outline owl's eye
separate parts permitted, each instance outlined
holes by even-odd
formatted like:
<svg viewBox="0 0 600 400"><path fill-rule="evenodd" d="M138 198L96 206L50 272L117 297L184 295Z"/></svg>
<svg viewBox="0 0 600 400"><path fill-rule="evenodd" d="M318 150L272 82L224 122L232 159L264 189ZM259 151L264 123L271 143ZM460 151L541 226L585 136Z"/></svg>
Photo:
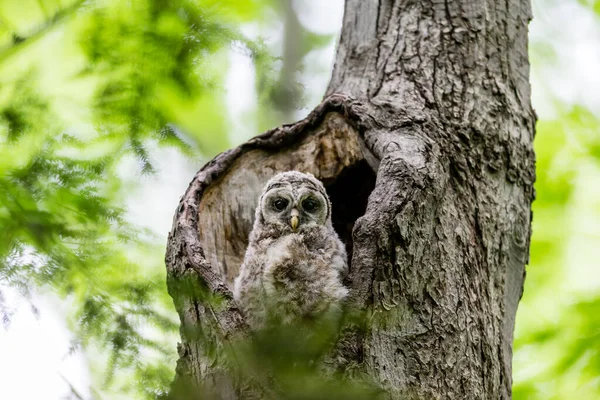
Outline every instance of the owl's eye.
<svg viewBox="0 0 600 400"><path fill-rule="evenodd" d="M282 211L286 208L288 204L288 200L281 198L279 198L275 200L274 199L273 206L277 211Z"/></svg>
<svg viewBox="0 0 600 400"><path fill-rule="evenodd" d="M318 202L311 198L308 198L302 202L302 208L306 211L310 212L315 210L318 206Z"/></svg>

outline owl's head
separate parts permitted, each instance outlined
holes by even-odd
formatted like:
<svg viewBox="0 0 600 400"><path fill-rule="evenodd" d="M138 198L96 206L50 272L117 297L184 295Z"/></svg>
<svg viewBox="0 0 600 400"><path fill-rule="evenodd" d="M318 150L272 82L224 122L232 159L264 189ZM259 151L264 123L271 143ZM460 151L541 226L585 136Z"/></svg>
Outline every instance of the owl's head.
<svg viewBox="0 0 600 400"><path fill-rule="evenodd" d="M304 231L316 226L331 225L331 205L324 187L321 182L312 175L294 171L277 174L267 182L259 201L259 206L257 210L257 217L263 225L270 226L284 232L288 231L295 232Z"/></svg>

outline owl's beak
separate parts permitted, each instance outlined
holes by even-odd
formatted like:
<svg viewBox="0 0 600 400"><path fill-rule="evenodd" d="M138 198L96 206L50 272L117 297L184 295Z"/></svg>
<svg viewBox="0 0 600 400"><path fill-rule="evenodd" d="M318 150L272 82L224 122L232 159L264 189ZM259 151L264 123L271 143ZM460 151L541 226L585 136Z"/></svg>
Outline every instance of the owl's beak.
<svg viewBox="0 0 600 400"><path fill-rule="evenodd" d="M297 231L296 230L299 224L298 211L294 209L293 208L291 215L290 225L291 225L293 231Z"/></svg>
<svg viewBox="0 0 600 400"><path fill-rule="evenodd" d="M297 216L292 216L291 219L290 224L292 228L293 231L296 231L297 228L299 223L299 220Z"/></svg>

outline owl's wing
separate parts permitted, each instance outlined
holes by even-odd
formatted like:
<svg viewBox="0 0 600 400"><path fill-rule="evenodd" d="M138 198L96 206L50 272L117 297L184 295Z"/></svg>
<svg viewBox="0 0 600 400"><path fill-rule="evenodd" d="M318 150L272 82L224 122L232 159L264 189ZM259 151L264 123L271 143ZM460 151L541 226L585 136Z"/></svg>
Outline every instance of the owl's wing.
<svg viewBox="0 0 600 400"><path fill-rule="evenodd" d="M249 246L247 250L243 263L240 267L240 271L234 282L234 296L237 301L243 299L248 291L253 288L260 285L260 278L262 274L263 264L262 258L253 246Z"/></svg>
<svg viewBox="0 0 600 400"><path fill-rule="evenodd" d="M339 238L336 232L332 228L327 237L327 239L330 257L330 267L338 271L342 280L348 273L348 258L346 248L343 242Z"/></svg>
<svg viewBox="0 0 600 400"><path fill-rule="evenodd" d="M245 316L248 323L252 326L260 326L266 317L262 301L264 297L264 291L262 279L262 272L264 268L264 257L259 250L253 246L248 247L244 260L240 268L240 272L234 283L234 298Z"/></svg>

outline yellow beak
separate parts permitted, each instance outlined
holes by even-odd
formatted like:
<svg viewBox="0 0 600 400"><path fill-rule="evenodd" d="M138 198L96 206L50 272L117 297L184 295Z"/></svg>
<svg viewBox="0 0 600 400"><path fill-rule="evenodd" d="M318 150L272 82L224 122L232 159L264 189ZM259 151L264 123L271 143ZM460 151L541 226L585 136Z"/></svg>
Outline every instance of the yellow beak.
<svg viewBox="0 0 600 400"><path fill-rule="evenodd" d="M298 216L295 215L291 217L290 225L291 225L293 231L295 231L297 229L299 222Z"/></svg>

